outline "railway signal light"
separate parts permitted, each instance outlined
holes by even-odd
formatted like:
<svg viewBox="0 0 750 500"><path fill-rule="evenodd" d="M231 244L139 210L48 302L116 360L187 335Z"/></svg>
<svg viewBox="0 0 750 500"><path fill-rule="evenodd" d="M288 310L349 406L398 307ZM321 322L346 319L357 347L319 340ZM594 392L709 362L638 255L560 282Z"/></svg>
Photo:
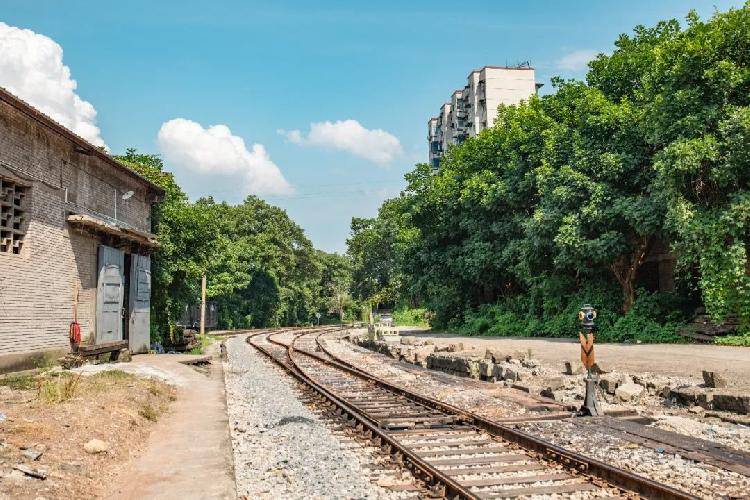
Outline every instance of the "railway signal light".
<svg viewBox="0 0 750 500"><path fill-rule="evenodd" d="M581 345L581 360L584 366L587 370L586 383L586 392L583 406L579 410L579 415L584 415L597 416L602 414L596 398L596 388L598 380L597 376L592 370L595 364L594 343L596 328L595 320L598 314L593 306L586 304L580 310L578 314L579 320L581 324L581 330L579 333L579 341Z"/></svg>

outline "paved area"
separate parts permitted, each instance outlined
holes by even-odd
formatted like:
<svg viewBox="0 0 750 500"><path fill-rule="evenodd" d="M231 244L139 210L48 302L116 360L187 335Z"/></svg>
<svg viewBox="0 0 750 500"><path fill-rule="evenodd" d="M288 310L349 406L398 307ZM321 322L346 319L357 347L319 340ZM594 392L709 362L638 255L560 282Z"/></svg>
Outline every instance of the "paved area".
<svg viewBox="0 0 750 500"><path fill-rule="evenodd" d="M234 469L231 450L222 365L215 355L208 370L200 370L178 362L200 356L176 355L143 355L134 357L130 367L163 374L177 384L178 394L170 412L159 421L152 431L143 454L134 459L117 480L107 498L124 499L158 498L163 499L235 499Z"/></svg>
<svg viewBox="0 0 750 500"><path fill-rule="evenodd" d="M688 344L598 344L595 346L596 358L604 370L613 370L635 374L645 372L674 376L687 376L701 378L702 370L715 371L725 375L731 385L750 385L750 348L723 346ZM580 346L576 339L545 338L470 337L428 332L414 332L409 335L434 338L436 344L463 343L466 349L473 347L478 349L493 348L507 350L509 354L531 350L534 357L544 362L561 364L567 360L576 361L580 360Z"/></svg>

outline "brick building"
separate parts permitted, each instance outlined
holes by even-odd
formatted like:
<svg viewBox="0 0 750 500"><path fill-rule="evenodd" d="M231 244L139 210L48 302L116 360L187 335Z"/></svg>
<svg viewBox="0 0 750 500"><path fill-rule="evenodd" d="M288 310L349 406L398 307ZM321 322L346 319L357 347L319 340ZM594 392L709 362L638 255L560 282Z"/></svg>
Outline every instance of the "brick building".
<svg viewBox="0 0 750 500"><path fill-rule="evenodd" d="M19 366L31 356L47 351L68 349L68 331L76 309L83 343L96 344L120 340L127 341L132 352L144 352L149 348L150 252L158 245L151 231L151 205L164 194L161 189L0 87L0 370Z"/></svg>

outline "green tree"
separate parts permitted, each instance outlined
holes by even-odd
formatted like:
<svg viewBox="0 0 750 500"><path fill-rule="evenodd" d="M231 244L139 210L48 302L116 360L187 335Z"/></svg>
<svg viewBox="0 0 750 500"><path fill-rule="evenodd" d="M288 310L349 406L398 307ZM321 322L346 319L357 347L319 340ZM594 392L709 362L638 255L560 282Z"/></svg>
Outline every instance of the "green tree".
<svg viewBox="0 0 750 500"><path fill-rule="evenodd" d="M140 153L131 148L125 154L114 158L165 190L164 199L155 205L152 212L152 229L161 245L152 255L152 288L151 315L157 339L163 342L170 340L172 324L181 316L187 306L195 302L202 273L206 268L215 251L213 243L218 236L218 224L212 214L189 202L185 194L175 181L172 174L165 171L160 156Z"/></svg>

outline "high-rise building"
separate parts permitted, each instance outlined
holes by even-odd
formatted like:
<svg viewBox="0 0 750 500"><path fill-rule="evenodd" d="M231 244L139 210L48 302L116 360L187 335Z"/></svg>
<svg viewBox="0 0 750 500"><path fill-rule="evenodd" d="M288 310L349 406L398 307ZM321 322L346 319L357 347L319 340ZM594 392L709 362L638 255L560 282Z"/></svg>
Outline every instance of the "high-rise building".
<svg viewBox="0 0 750 500"><path fill-rule="evenodd" d="M517 104L535 94L541 84L536 84L534 69L525 64L514 67L485 66L468 74L466 87L453 92L450 102L441 105L439 116L428 119L429 163L436 169L439 165L440 159L451 145L459 144L468 137L474 137L483 130L493 125L497 117L497 109L500 104L509 105Z"/></svg>

